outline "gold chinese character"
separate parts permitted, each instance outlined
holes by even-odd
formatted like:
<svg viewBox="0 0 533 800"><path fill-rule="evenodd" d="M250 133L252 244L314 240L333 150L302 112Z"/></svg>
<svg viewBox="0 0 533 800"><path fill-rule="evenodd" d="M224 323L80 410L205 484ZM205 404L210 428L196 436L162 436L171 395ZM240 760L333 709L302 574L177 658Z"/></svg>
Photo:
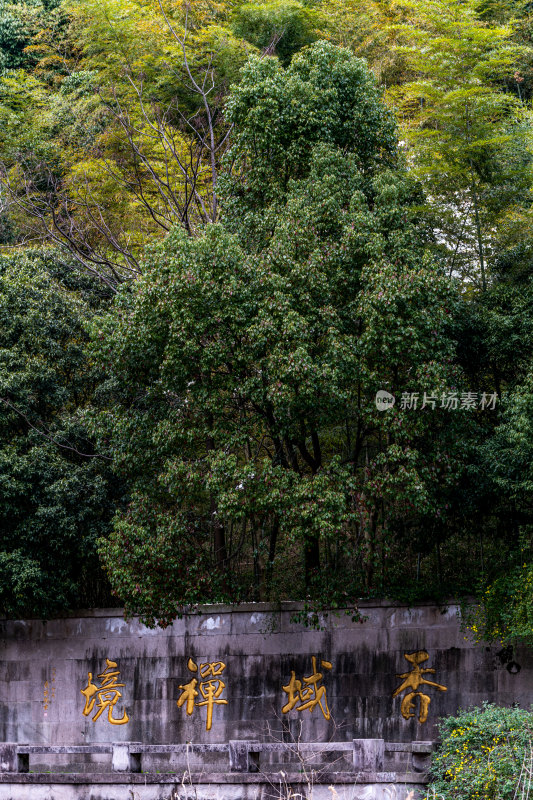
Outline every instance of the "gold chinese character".
<svg viewBox="0 0 533 800"><path fill-rule="evenodd" d="M291 677L288 685L282 687L284 692L288 695L288 701L283 707L281 712L285 714L294 709L298 702L302 703L294 710L301 711L308 709L311 713L318 704L326 720L330 720L330 711L328 707L325 687L317 685L323 679L323 674L317 671L317 659L314 655L312 658L312 674L307 677L303 677L303 683L306 684L302 689L302 681L295 678L295 671L291 671ZM332 666L331 662L322 660L321 663L322 668L331 670Z"/></svg>
<svg viewBox="0 0 533 800"><path fill-rule="evenodd" d="M86 688L80 691L85 697L85 705L83 713L86 716L90 715L96 705L96 712L93 718L94 723L107 708L108 722L114 725L124 724L128 722L129 718L125 710L121 719L115 719L113 716L113 709L118 700L122 696L117 687L124 687L125 683L117 683L117 679L120 673L116 668L118 664L106 658L106 668L103 673L97 676L101 683L100 688L92 682L92 673L88 672L88 683Z"/></svg>
<svg viewBox="0 0 533 800"><path fill-rule="evenodd" d="M448 688L433 681L426 680L423 676L428 673L435 674L435 669L431 668L422 668L418 665L428 660L429 656L427 652L422 650L411 654L404 654L405 659L413 665L413 669L409 672L401 674L397 674L396 677L404 679L402 683L394 692L392 696L395 697L407 689L413 690L403 697L400 709L403 717L407 720L415 716L416 697L420 698L420 707L418 719L421 724L427 721L429 705L432 699L428 695L418 691L420 685L426 685L434 687L440 691L446 692Z"/></svg>
<svg viewBox="0 0 533 800"><path fill-rule="evenodd" d="M219 699L226 686L220 677L226 667L225 663L218 661L200 664L200 668L190 657L187 666L191 673L198 673L201 679L210 678L199 682L194 676L189 683L178 686L183 691L177 701L177 706L181 707L186 703L186 715L192 715L196 697L202 696L202 700L196 702L196 707L207 706L207 712L206 731L211 730L213 709L214 704L227 704L227 700Z"/></svg>

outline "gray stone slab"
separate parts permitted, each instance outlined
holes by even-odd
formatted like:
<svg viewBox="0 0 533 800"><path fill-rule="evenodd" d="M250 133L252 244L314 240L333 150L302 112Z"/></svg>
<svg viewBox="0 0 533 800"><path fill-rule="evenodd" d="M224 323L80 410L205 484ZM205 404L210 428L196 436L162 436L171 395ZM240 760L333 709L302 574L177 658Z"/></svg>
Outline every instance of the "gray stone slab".
<svg viewBox="0 0 533 800"><path fill-rule="evenodd" d="M415 798L421 797L423 793L417 785L382 784L368 785L336 785L333 792L329 786L323 785L312 786L312 793L298 784L276 783L272 785L267 783L246 785L230 784L201 784L193 785L170 782L166 784L147 784L140 786L127 783L90 785L84 784L71 785L65 784L32 784L11 786L0 783L0 800L129 800L133 797L137 800L274 800L291 790L291 796L298 800L302 800L308 794L310 800L404 800L411 789Z"/></svg>
<svg viewBox="0 0 533 800"><path fill-rule="evenodd" d="M437 717L486 701L529 706L533 685L533 660L530 652L518 650L506 661L499 649L474 644L461 629L457 606L445 608L423 603L414 609L388 602L360 603L365 622L354 622L343 612L321 616L323 630L316 631L290 620L301 607L297 604L244 604L234 609L217 605L183 617L164 630L146 628L136 618L126 622L120 610L94 610L51 620L0 621L0 635L4 644L0 661L0 740L37 743L74 744L135 740L145 743L224 742L243 739L302 738L312 742L365 738L401 742L435 739ZM396 676L410 670L404 654L425 649L430 656L423 666L436 669L434 680L448 687L445 693L426 687L431 700L427 724L401 717L401 702L405 692L393 699L392 694L402 681ZM222 697L228 704L215 706L211 731L206 731L206 708L194 706L191 717L176 702L193 675L186 666L191 656L199 663L222 661L227 665L221 677L226 685ZM126 725L110 725L106 710L98 720L83 715L85 699L81 692L91 671L94 682L105 667L107 657L118 663L121 696L113 713L120 718L124 705L130 718ZM317 658L318 685L327 690L321 706L299 711L300 699L288 713L284 713L292 671L305 690L304 678L312 675L312 656ZM45 708L45 680L50 683L54 674L54 696L49 692ZM321 661L329 661L333 668L321 667Z"/></svg>

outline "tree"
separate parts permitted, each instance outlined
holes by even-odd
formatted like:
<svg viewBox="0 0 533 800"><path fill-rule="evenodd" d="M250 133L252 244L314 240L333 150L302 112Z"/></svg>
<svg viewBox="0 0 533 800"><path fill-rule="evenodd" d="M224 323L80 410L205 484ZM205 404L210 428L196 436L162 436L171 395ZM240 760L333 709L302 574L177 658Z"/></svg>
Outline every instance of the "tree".
<svg viewBox="0 0 533 800"><path fill-rule="evenodd" d="M349 153L355 161L366 189L377 168L397 167L397 143L393 117L383 105L372 76L359 59L349 59L346 51L329 49L323 43L307 51L307 58L296 58L285 71L275 59L252 58L227 103L227 115L235 127L232 147L226 157L228 169L219 186L225 205L225 225L237 231L247 247L262 248L264 240L270 237L280 210L285 206L290 182L308 175L314 145L319 142L328 142L339 151ZM343 52L345 56L337 61L331 58L331 52Z"/></svg>
<svg viewBox="0 0 533 800"><path fill-rule="evenodd" d="M80 605L96 605L109 602L109 589L99 566L95 539L107 533L112 515L120 498L120 489L112 477L107 462L95 450L79 415L94 389L100 375L87 358L84 324L107 299L101 289L75 276L71 268L49 251L32 251L0 260L0 613L10 616L29 615L44 616Z"/></svg>
<svg viewBox="0 0 533 800"><path fill-rule="evenodd" d="M237 36L242 38L269 54L276 54L285 66L296 52L316 39L316 29L318 18L317 11L296 0L270 0L266 3L243 3L236 9L232 19L232 29Z"/></svg>
<svg viewBox="0 0 533 800"><path fill-rule="evenodd" d="M390 98L398 110L409 147L408 156L414 171L422 180L428 197L426 208L438 244L445 254L449 269L485 291L489 281L488 270L498 248L498 235L523 207L527 208L532 178L529 148L530 120L518 96L501 91L501 85L514 70L523 49L513 42L511 25L498 25L482 19L477 2L442 2L438 0L416 0L408 5L412 15L408 23L395 28L405 37L405 44L400 49L414 73L414 80L391 89Z"/></svg>
<svg viewBox="0 0 533 800"><path fill-rule="evenodd" d="M492 434L482 445L483 467L491 480L493 492L497 496L511 536L512 545L508 550L505 562L498 570L487 576L480 598L480 604L469 612L469 625L478 639L492 640L532 645L533 639L533 471L531 466L533 453L533 373L530 361L528 375L505 397L502 417Z"/></svg>
<svg viewBox="0 0 533 800"><path fill-rule="evenodd" d="M46 13L42 6L39 2L33 3L7 2L3 0L0 4L0 72L4 73L10 70L31 67L35 65L35 55L31 47L32 40L40 28Z"/></svg>
<svg viewBox="0 0 533 800"><path fill-rule="evenodd" d="M406 64L405 59L398 51L399 37L397 27L413 18L408 6L385 0L322 0L318 7L320 31L324 37L339 45L349 48L354 54L367 60L369 66L382 86L388 87L404 83L412 77L412 72Z"/></svg>
<svg viewBox="0 0 533 800"><path fill-rule="evenodd" d="M161 3L141 4L124 0L108 0L104 3L82 3L71 6L67 40L58 36L58 53L42 31L35 35L32 51L39 56L31 77L26 73L4 77L0 85L3 116L20 131L20 109L15 108L24 93L24 133L0 142L0 180L11 225L21 242L28 238L66 248L86 269L113 288L123 280L133 280L140 271L140 255L148 242L159 239L175 224L182 224L192 236L198 224L217 218L216 175L230 135L222 113L222 101L229 83L245 57L244 47L220 23L221 12L210 18L202 3L165 10Z"/></svg>
<svg viewBox="0 0 533 800"><path fill-rule="evenodd" d="M110 371L107 404L94 423L115 458L114 467L132 488L132 501L100 549L111 582L131 613L140 612L149 623L168 624L185 603L207 600L307 595L330 601L386 580L387 557L405 532L437 527L446 517L447 495L462 468L453 451L454 425L446 412L411 414L398 407L384 415L374 405L376 389L407 390L422 381L442 390L453 377L453 343L447 337L449 312L457 301L452 285L419 248L415 231L408 218L413 189L397 162L393 122L364 63L339 48L320 42L296 55L287 70L272 60L252 59L230 99L227 112L236 129L222 185L223 219L193 239L177 229L148 254L142 275L132 290L120 290L113 311L94 326L96 355Z"/></svg>

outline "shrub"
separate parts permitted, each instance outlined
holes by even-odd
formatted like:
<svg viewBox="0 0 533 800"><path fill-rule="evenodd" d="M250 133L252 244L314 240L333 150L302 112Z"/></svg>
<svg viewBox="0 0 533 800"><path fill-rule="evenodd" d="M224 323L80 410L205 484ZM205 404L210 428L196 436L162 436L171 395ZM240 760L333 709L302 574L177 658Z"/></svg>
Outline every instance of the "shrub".
<svg viewBox="0 0 533 800"><path fill-rule="evenodd" d="M481 707L459 712L457 716L451 716L441 720L439 728L442 743L432 762L432 781L428 788L427 799L436 797L443 800L511 800L516 797L521 797L520 787L522 768L525 763L530 766L533 725L533 711L516 708L505 708L485 703Z"/></svg>

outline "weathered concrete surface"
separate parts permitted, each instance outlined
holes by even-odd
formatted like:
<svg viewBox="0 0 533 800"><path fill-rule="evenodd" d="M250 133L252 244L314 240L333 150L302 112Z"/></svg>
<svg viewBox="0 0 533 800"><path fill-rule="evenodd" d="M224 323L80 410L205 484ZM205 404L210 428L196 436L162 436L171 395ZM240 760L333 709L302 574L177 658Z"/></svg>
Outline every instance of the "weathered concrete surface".
<svg viewBox="0 0 533 800"><path fill-rule="evenodd" d="M186 616L165 630L145 628L137 619L127 622L118 610L101 610L53 620L0 621L0 742L80 745L84 743L134 741L146 743L221 742L244 739L267 741L286 740L301 733L304 742L368 738L407 742L435 738L438 717L486 700L529 707L533 696L533 660L525 653L474 645L461 630L457 608L423 605L413 608L383 603L360 605L365 622L354 622L343 613L323 619L324 630L316 631L290 621L299 605L268 606L264 604L241 605L236 609L215 605ZM226 705L214 706L212 731L206 732L206 708L195 707L191 717L175 704L184 686L195 676L186 668L189 657L198 664L223 660ZM412 670L403 654L426 650L430 658L421 666L435 668L435 674L426 677L448 688L445 693L432 687L421 687L431 698L428 721L422 725L416 717L406 721L399 712L403 695L391 697L402 681L397 675ZM83 713L85 699L80 691L87 686L89 671L95 678L106 668L106 657L118 663L121 696L113 712L118 719L126 708L128 724L109 725L106 710L96 722ZM320 708L281 714L288 697L281 687L289 685L292 669L299 680L312 674L312 656L316 656L332 718L327 721ZM32 756L32 769L51 769L41 758ZM320 666L321 661L331 662L331 669ZM109 761L109 756L101 755L100 764Z"/></svg>
<svg viewBox="0 0 533 800"><path fill-rule="evenodd" d="M268 784L245 786L238 785L218 787L200 784L192 789L162 787L158 785L134 787L128 784L95 786L86 784L77 786L51 784L7 787L0 784L0 800L285 800L288 795L280 794L286 787L273 787ZM309 795L303 788L301 794L293 784L290 788L292 800L355 800L406 800L411 787L398 784L358 786L335 786L336 795L328 786L316 786ZM423 797L423 792L415 793L414 797Z"/></svg>
<svg viewBox="0 0 533 800"><path fill-rule="evenodd" d="M404 782L388 783L386 775L382 775L383 780L372 783L358 782L344 775L330 776L308 781L300 775L279 773L270 775L244 776L213 775L208 782L196 776L180 778L149 775L110 780L110 776L100 775L88 777L59 775L52 779L45 776L28 776L27 780L16 783L5 783L6 775L0 782L0 800L284 800L288 798L312 800L405 800L411 790L416 798L423 795L423 788L415 783Z"/></svg>

